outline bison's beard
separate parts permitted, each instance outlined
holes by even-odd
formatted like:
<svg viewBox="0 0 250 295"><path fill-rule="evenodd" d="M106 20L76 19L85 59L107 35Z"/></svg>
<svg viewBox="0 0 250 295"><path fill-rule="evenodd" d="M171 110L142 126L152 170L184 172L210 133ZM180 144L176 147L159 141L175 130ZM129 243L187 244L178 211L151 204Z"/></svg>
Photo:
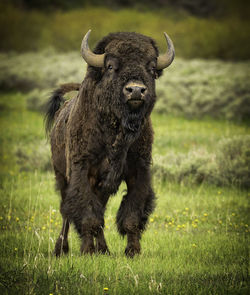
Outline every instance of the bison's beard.
<svg viewBox="0 0 250 295"><path fill-rule="evenodd" d="M149 103L145 102L142 107L135 111L131 111L126 105L126 110L124 110L121 122L125 137L130 141L137 138L139 136L144 124L145 120L150 114L153 108L155 100L154 99L146 101Z"/></svg>
<svg viewBox="0 0 250 295"><path fill-rule="evenodd" d="M141 113L141 112L139 113L130 113L122 119L122 125L125 131L128 132L137 133L139 130L142 124L143 117Z"/></svg>
<svg viewBox="0 0 250 295"><path fill-rule="evenodd" d="M141 126L142 126L144 121L143 117L138 114L130 114L130 115L123 118L121 123L123 131L124 137L124 138L128 143L132 143L133 141L137 139L140 134Z"/></svg>

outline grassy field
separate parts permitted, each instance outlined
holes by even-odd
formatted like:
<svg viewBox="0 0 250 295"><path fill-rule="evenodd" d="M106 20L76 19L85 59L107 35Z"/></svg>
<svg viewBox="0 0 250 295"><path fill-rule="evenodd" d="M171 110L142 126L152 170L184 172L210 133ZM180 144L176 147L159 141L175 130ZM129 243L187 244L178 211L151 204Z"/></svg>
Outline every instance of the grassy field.
<svg viewBox="0 0 250 295"><path fill-rule="evenodd" d="M61 226L61 220L59 210L59 197L54 188L54 176L49 167L49 149L44 134L43 117L34 107L30 108L30 93L19 92L15 91L1 92L0 97L1 154L0 217L0 294L7 294L230 294L249 294L249 199L250 195L249 190L243 189L236 185L216 185L204 180L198 185L191 181L171 181L154 175L154 187L157 197L157 206L149 221L148 228L142 238L142 254L132 260L125 257L124 253L126 241L120 238L116 230L115 218L125 187L123 183L118 194L109 200L105 218L105 231L107 242L111 252L111 256L80 256L80 242L72 227L69 238L70 250L69 255L58 259L53 256L53 248ZM218 142L238 136L245 138L250 134L250 129L247 123L230 121L223 119L202 118L190 119L183 117L175 117L167 113L155 112L152 117L155 131L154 158L153 167L160 164L162 157L169 155L193 157L191 153L205 150L210 155L217 155ZM37 93L44 88L37 87Z"/></svg>

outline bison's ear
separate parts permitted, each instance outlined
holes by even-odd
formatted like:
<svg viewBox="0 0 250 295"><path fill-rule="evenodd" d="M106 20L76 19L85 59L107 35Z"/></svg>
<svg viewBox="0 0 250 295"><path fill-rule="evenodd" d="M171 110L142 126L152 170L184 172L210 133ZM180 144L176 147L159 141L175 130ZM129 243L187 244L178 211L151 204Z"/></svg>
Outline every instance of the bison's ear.
<svg viewBox="0 0 250 295"><path fill-rule="evenodd" d="M163 70L156 70L156 75L155 79L157 79L163 74Z"/></svg>

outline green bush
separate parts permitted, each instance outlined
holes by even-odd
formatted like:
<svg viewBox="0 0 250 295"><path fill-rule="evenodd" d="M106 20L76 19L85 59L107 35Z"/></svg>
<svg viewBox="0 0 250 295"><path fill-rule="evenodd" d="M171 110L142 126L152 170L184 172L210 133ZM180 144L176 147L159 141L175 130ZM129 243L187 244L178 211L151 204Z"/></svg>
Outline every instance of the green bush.
<svg viewBox="0 0 250 295"><path fill-rule="evenodd" d="M217 184L222 183L218 179L218 175L217 166L215 162L213 154L209 154L204 150L192 150L188 154L180 153L171 153L164 156L157 156L154 158L154 162L152 170L155 177L163 181L172 181L180 183L193 183L200 184L205 181L210 183Z"/></svg>
<svg viewBox="0 0 250 295"><path fill-rule="evenodd" d="M176 154L171 153L164 156L155 156L153 168L154 177L163 181L172 181L182 183L194 183L199 184L204 182L217 185L235 185L244 188L250 188L250 136L239 136L229 139L224 139L219 142L215 153L209 153L205 150L197 150L191 151L187 154L180 153Z"/></svg>
<svg viewBox="0 0 250 295"><path fill-rule="evenodd" d="M46 109L46 102L48 99L48 98L50 95L49 91L45 90L46 91L42 91L38 89L35 89L29 93L27 97L27 99L26 106L28 110L33 111L44 113Z"/></svg>
<svg viewBox="0 0 250 295"><path fill-rule="evenodd" d="M227 139L222 140L219 144L217 156L217 161L218 169L223 179L226 184L233 184L248 188L250 188L250 135L245 137L238 136L233 138Z"/></svg>
<svg viewBox="0 0 250 295"><path fill-rule="evenodd" d="M210 116L216 118L223 118L237 120L242 120L250 118L250 86L249 82L250 78L249 66L249 62L243 63L235 63L216 61L195 60L189 61L176 59L160 80L157 86L158 101L155 110L160 113L167 113L177 115L183 115L189 118L201 118L205 116Z"/></svg>
<svg viewBox="0 0 250 295"><path fill-rule="evenodd" d="M44 140L43 141L39 141L37 142L24 145L18 145L15 152L16 160L17 163L20 171L35 171L33 170L47 171L52 169L50 152L50 148L48 142Z"/></svg>
<svg viewBox="0 0 250 295"><path fill-rule="evenodd" d="M55 52L52 48L35 53L13 54L4 53L0 54L0 85L1 89L7 91L11 90L26 91L30 91L36 89L52 89L63 83L70 82L78 82L84 79L83 78L86 67L85 63L79 53L75 52L69 52L64 54Z"/></svg>
<svg viewBox="0 0 250 295"><path fill-rule="evenodd" d="M20 52L35 50L36 51L52 46L57 50L62 51L80 50L81 41L85 33L91 28L92 32L90 40L91 47L105 35L111 32L120 31L134 31L151 36L156 40L161 50L165 50L166 44L163 35L164 31L168 32L174 42L176 50L176 56L187 58L217 58L239 60L246 60L250 58L250 43L248 42L250 31L250 21L245 18L243 19L236 15L220 18L209 18L204 19L192 16L181 10L175 10L169 6L159 10L122 9L118 10L111 10L104 7L87 7L77 10L48 12L20 10L14 7L4 5L0 5L0 36L1 40L0 47L0 51L5 51L12 50Z"/></svg>
<svg viewBox="0 0 250 295"><path fill-rule="evenodd" d="M176 58L174 62L169 68L164 71L164 75L160 79L156 81L156 88L158 99L156 104L155 111L159 113L170 114L192 118L200 118L207 116L218 118L225 118L231 120L242 120L250 118L250 74L249 70L250 62L240 62L236 63L219 61L215 60L211 61L201 60L185 60ZM42 111L42 106L50 95L51 91L62 83L75 82L82 82L86 68L86 65L79 52L58 53L51 49L47 49L38 53L27 53L18 55L12 54L0 54L0 85L2 90L7 90L30 91L27 96L28 100L28 109Z"/></svg>

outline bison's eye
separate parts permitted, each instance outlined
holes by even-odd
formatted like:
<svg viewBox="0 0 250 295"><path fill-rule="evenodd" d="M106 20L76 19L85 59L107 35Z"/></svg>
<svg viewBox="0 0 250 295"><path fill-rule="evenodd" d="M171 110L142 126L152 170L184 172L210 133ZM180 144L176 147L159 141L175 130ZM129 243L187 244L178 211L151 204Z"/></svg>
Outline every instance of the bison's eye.
<svg viewBox="0 0 250 295"><path fill-rule="evenodd" d="M152 75L155 75L156 69L157 68L153 66L152 68L151 66L151 70L150 70Z"/></svg>
<svg viewBox="0 0 250 295"><path fill-rule="evenodd" d="M118 70L118 60L114 57L112 57L108 56L106 60L106 63L105 68L107 72L112 73Z"/></svg>
<svg viewBox="0 0 250 295"><path fill-rule="evenodd" d="M150 74L152 75L154 79L157 79L158 77L158 75L156 67L152 67L150 70Z"/></svg>
<svg viewBox="0 0 250 295"><path fill-rule="evenodd" d="M157 74L156 63L153 61L149 63L148 66L148 70L151 75L155 78L157 78Z"/></svg>

